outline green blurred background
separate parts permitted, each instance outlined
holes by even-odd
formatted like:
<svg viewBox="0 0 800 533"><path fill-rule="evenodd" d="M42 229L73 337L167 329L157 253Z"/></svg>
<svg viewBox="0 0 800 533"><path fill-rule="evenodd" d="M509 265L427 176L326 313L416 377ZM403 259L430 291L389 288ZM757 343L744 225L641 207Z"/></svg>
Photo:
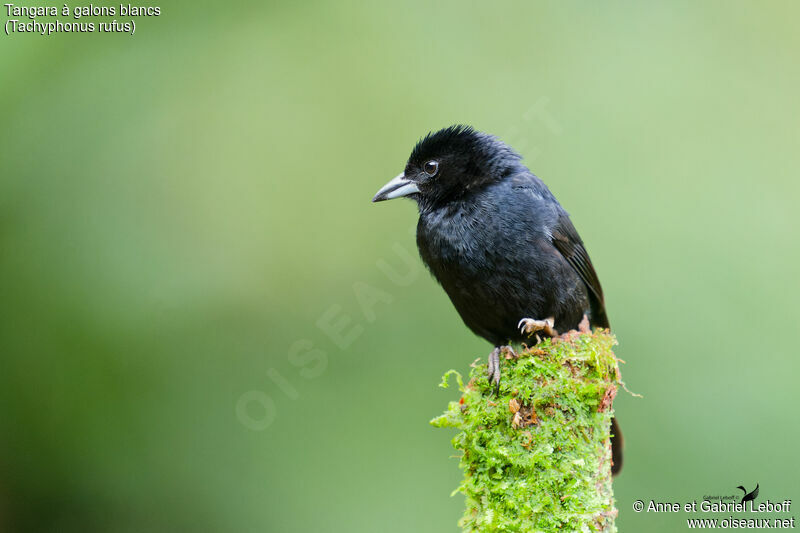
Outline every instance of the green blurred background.
<svg viewBox="0 0 800 533"><path fill-rule="evenodd" d="M130 35L0 35L0 531L394 532L456 531L463 498L448 496L461 479L450 433L427 425L458 392L436 387L442 373L487 355L490 346L470 333L418 259L414 244L415 206L408 201L371 205L373 192L401 170L415 141L426 132L459 121L498 135L516 147L571 213L603 281L626 383L644 399L621 394L616 404L628 444L625 469L615 483L621 531L683 531L687 514L636 514L630 508L635 499L682 502L760 484L762 499L798 498L797 347L800 118L799 6L792 2L555 3L377 3L338 1L298 3L170 3ZM324 319L349 336L337 341L319 320ZM380 299L365 311L358 296Z"/></svg>

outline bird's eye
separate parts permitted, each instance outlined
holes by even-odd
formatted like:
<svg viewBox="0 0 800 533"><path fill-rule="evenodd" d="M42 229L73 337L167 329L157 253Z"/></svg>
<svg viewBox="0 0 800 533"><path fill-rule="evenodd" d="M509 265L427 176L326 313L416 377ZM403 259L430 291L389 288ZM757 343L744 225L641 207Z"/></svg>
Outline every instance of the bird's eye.
<svg viewBox="0 0 800 533"><path fill-rule="evenodd" d="M423 170L429 177L433 177L438 172L438 168L439 164L436 160L431 160L426 162L423 166Z"/></svg>

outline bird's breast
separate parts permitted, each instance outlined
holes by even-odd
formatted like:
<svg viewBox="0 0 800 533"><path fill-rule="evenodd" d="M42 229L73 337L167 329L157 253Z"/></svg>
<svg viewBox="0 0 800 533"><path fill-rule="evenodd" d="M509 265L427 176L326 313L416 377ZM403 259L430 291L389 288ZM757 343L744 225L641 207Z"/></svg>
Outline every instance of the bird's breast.
<svg viewBox="0 0 800 533"><path fill-rule="evenodd" d="M436 212L420 218L417 234L418 244L422 258L437 275L436 268L447 265L450 269L457 268L465 274L481 267L487 259L487 252L495 248L490 233L486 232L486 219L478 217L475 213L456 211L454 212Z"/></svg>

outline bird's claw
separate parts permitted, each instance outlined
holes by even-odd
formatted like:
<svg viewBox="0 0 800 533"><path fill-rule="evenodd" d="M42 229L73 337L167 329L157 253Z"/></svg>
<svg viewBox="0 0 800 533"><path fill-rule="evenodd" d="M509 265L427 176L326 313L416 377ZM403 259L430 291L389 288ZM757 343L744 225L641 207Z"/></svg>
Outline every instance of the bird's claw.
<svg viewBox="0 0 800 533"><path fill-rule="evenodd" d="M507 360L513 359L517 359L519 356L516 352L511 345L507 345L500 348L501 354L505 354L504 355Z"/></svg>
<svg viewBox="0 0 800 533"><path fill-rule="evenodd" d="M529 318L525 318L521 319L517 326L522 334L526 334L530 335L539 331L543 331L547 336L554 337L558 335L557 331L554 328L554 318L550 317L543 320L537 320Z"/></svg>

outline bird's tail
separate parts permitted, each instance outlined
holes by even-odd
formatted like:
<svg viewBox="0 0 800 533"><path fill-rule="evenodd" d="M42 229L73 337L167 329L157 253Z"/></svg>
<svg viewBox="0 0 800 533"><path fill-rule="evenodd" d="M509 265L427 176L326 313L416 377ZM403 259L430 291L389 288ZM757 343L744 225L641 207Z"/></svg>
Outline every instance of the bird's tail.
<svg viewBox="0 0 800 533"><path fill-rule="evenodd" d="M613 476L616 476L621 470L623 462L623 438L616 416L611 421L611 428L612 464L611 471Z"/></svg>

